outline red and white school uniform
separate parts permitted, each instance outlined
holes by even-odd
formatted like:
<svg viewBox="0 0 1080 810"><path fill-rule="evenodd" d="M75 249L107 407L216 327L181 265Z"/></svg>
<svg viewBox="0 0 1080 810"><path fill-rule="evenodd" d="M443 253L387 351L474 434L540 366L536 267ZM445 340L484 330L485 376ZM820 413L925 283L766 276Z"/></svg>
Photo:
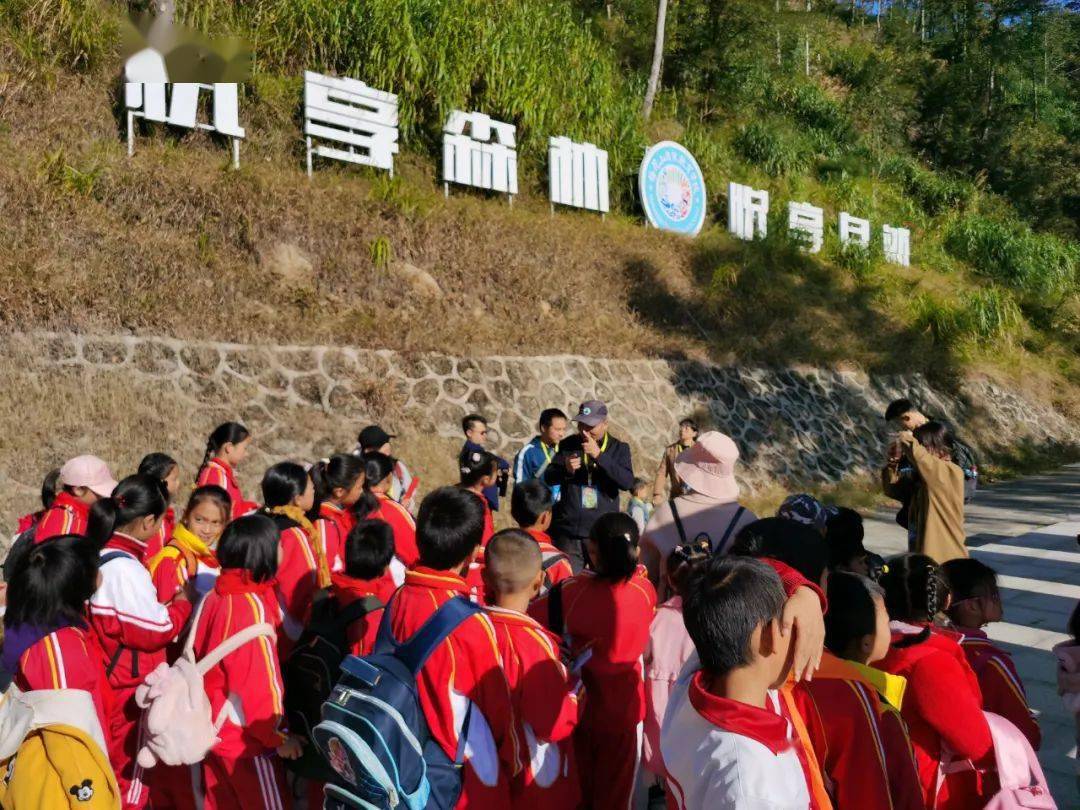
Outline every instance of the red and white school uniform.
<svg viewBox="0 0 1080 810"><path fill-rule="evenodd" d="M494 626L489 616L480 614L466 620L434 651L422 669L418 678L419 699L432 735L449 757L454 758L462 742L466 743L462 792L456 808L489 808L501 810L510 806L510 780L521 770L522 744L516 731L510 687L499 651ZM468 595L468 585L457 573L419 566L405 573L405 582L390 604L392 629L396 640L403 641L413 636L433 613L452 597ZM466 741L460 739L471 701L472 706Z"/></svg>
<svg viewBox="0 0 1080 810"><path fill-rule="evenodd" d="M45 635L26 649L19 657L13 681L22 690L75 689L90 692L104 736L108 740L109 717L113 695L105 674L101 651L95 633L87 627L67 626Z"/></svg>
<svg viewBox="0 0 1080 810"><path fill-rule="evenodd" d="M886 749L880 727L878 697L872 688L854 679L841 677L839 660L826 651L823 656L823 666L812 681L797 684L793 691L794 701L807 729L830 796L837 808L873 807L888 810L893 807L889 782Z"/></svg>
<svg viewBox="0 0 1080 810"><path fill-rule="evenodd" d="M52 504L41 516L37 523L34 538L35 545L53 537L70 534L86 535L90 506L66 491L60 491Z"/></svg>
<svg viewBox="0 0 1080 810"><path fill-rule="evenodd" d="M173 507L169 506L164 514L157 533L154 537L148 539L145 558L149 563L170 541L177 523L175 511Z"/></svg>
<svg viewBox="0 0 1080 810"><path fill-rule="evenodd" d="M393 584L384 577L373 580L363 580L354 578L342 573L331 573L331 594L340 610L359 600L369 596L377 597L385 607L395 591ZM349 653L361 657L370 654L373 650L384 608L379 608L352 622L347 629L347 638L349 645Z"/></svg>
<svg viewBox="0 0 1080 810"><path fill-rule="evenodd" d="M682 810L808 810L810 801L803 769L796 751L792 725L780 714L779 695L770 689L764 709L722 697L710 690L705 674L699 670L681 677L673 690L661 738L663 759L666 764L669 801Z"/></svg>
<svg viewBox="0 0 1080 810"><path fill-rule="evenodd" d="M320 504L319 517L314 523L318 531L330 573L344 571L345 549L347 536L356 523L354 513L350 510L329 502L324 501Z"/></svg>
<svg viewBox="0 0 1080 810"><path fill-rule="evenodd" d="M156 589L159 601L166 604L185 588L190 578L195 578L195 592L201 597L208 593L220 571L220 566L212 549L180 523L171 535L170 542L153 557L148 558L147 566ZM193 577L188 562L194 563Z"/></svg>
<svg viewBox="0 0 1080 810"><path fill-rule="evenodd" d="M389 524L393 531L395 550L395 556L404 568L408 569L416 565L419 559L419 552L416 540L416 526L414 518L405 507L383 494L377 493L378 506L368 515L368 519L379 519Z"/></svg>
<svg viewBox="0 0 1080 810"><path fill-rule="evenodd" d="M957 628L963 635L961 646L970 665L977 676L983 699L983 710L1000 715L1011 721L1027 738L1035 751L1039 750L1041 743L1041 731L1029 705L1024 687L1011 656L992 642L981 629Z"/></svg>
<svg viewBox="0 0 1080 810"><path fill-rule="evenodd" d="M258 508L258 504L244 499L236 479L234 470L228 462L216 457L209 461L201 468L196 482L196 486L204 486L213 485L225 490L231 501L231 515L233 520Z"/></svg>
<svg viewBox="0 0 1080 810"><path fill-rule="evenodd" d="M547 533L536 529L525 529L524 531L536 540L542 553L542 565L545 576L541 596L554 585L573 576L573 570L569 559L566 554L556 547Z"/></svg>
<svg viewBox="0 0 1080 810"><path fill-rule="evenodd" d="M572 736L580 717L579 693L580 682L569 674L559 655L559 639L545 629L534 619L524 614L491 606L487 611L494 626L505 673L510 685L519 735L526 747L523 758L523 769L513 781L511 790L514 810L568 809L579 806L581 799Z"/></svg>
<svg viewBox="0 0 1080 810"><path fill-rule="evenodd" d="M156 666L166 660L166 647L175 640L190 616L191 604L185 600L178 600L168 605L161 604L145 562L146 543L118 532L103 546L102 556L120 551L121 555L100 567L100 585L89 601L90 620L104 656L107 678L114 690L115 698L107 731L110 759L119 784L124 808L143 808L149 799L144 770L134 760L140 745L140 723L142 712L134 702L134 690Z"/></svg>
<svg viewBox="0 0 1080 810"><path fill-rule="evenodd" d="M893 638L889 654L876 665L882 670L905 677L908 683L900 714L908 725L925 802L930 807L952 810L980 807L996 787L996 779L982 779L973 771L950 774L943 783L935 806L934 797L943 745L947 745L957 757L978 763L992 753L992 741L988 725L982 711L982 697L976 676L968 664L956 637L933 628L892 622Z"/></svg>
<svg viewBox="0 0 1080 810"><path fill-rule="evenodd" d="M587 696L582 719L575 736L575 746L584 802L591 808L627 808L632 800L641 753L645 699L642 657L649 639L649 630L656 606L656 593L643 568L639 569L629 580L613 581L602 579L590 571L585 571L561 585L564 631L576 656L591 648L591 656L581 671ZM535 601L529 613L542 622L548 619L548 596Z"/></svg>
<svg viewBox="0 0 1080 810"><path fill-rule="evenodd" d="M298 640L309 619L315 592L318 588L318 558L313 541L303 527L282 516L273 516L280 530L281 561L279 565L275 582L279 605L282 613L282 627L285 638L279 640L285 642Z"/></svg>
<svg viewBox="0 0 1080 810"><path fill-rule="evenodd" d="M283 687L275 646L270 638L260 636L228 655L205 675L204 685L214 716L226 705L226 720L218 736L220 740L211 750L203 764L204 807L210 810L282 810L291 806L291 797L285 788L283 768L274 750L285 741ZM204 602L195 632L194 651L197 658L202 658L228 638L249 626L265 622L280 627L281 615L272 583L254 583L246 570L224 569Z"/></svg>

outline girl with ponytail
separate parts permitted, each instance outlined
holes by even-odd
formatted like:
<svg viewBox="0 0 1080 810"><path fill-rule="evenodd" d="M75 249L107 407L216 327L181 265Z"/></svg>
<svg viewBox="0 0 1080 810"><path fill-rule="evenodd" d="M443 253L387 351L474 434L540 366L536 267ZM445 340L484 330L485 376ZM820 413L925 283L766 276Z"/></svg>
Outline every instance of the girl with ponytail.
<svg viewBox="0 0 1080 810"><path fill-rule="evenodd" d="M315 496L313 483L305 468L295 462L285 461L271 466L264 475L261 486L265 506L264 510L274 521L279 531L280 564L277 571L276 589L283 616L283 627L286 639L279 639L279 645L285 653L289 650L289 641L296 642L308 621L316 590L330 586L330 573L322 548L318 531L307 516L313 509Z"/></svg>
<svg viewBox="0 0 1080 810"><path fill-rule="evenodd" d="M353 508L356 520L377 519L388 523L393 530L395 557L391 567L391 574L397 586L403 583L405 570L414 566L419 561L419 551L416 539L416 523L411 513L391 497L396 460L389 456L375 451L362 457L365 464L365 479L364 492Z"/></svg>
<svg viewBox="0 0 1080 810"><path fill-rule="evenodd" d="M136 760L142 711L134 701L135 690L149 672L166 661L166 648L176 639L191 614L191 604L182 590L165 605L158 601L155 587L147 567L147 542L156 536L168 503L165 487L161 480L137 473L120 481L110 497L98 500L91 509L87 541L100 550L100 584L90 601L90 621L105 657L107 678L116 695L109 717L110 760L125 799L124 808L143 808L149 799L145 773Z"/></svg>
<svg viewBox="0 0 1080 810"><path fill-rule="evenodd" d="M315 505L312 510L312 515L331 574L344 571L344 559L345 539L357 521L352 510L364 493L365 475L365 463L363 458L350 454L337 454L327 459L320 460L309 470L315 492Z"/></svg>
<svg viewBox="0 0 1080 810"><path fill-rule="evenodd" d="M982 710L982 698L977 679L959 643L959 636L934 624L936 615L948 608L948 586L940 567L931 557L913 552L892 558L879 584L885 589L885 602L890 618L891 641L889 653L876 666L883 671L907 678L907 687L900 713L908 725L925 805L948 810L983 806L997 789L994 781L969 770L946 775L938 792L938 772L943 750L946 746L955 760L969 759L977 769L984 765L980 760L993 755L990 731Z"/></svg>
<svg viewBox="0 0 1080 810"><path fill-rule="evenodd" d="M152 559L171 539L176 523L176 518L173 502L180 488L179 466L175 459L166 453L153 452L146 455L140 462L137 472L160 480L165 485L168 505L157 535L149 541L147 560Z"/></svg>
<svg viewBox="0 0 1080 810"><path fill-rule="evenodd" d="M232 518L238 517L258 508L258 504L244 500L235 476L234 468L245 460L253 438L247 428L237 422L226 422L215 428L208 438L203 460L196 477L196 486L212 485L224 489L229 496L232 506Z"/></svg>
<svg viewBox="0 0 1080 810"><path fill-rule="evenodd" d="M568 638L574 658L589 653L582 669L582 679L589 694L575 738L578 773L582 775L582 804L592 807L630 807L641 753L641 726L646 710L642 658L649 640L650 625L656 608L656 592L639 560L639 535L637 525L628 514L615 512L603 515L593 524L586 546L590 569L557 585L530 608L530 613L559 637ZM562 610L550 610L555 599Z"/></svg>

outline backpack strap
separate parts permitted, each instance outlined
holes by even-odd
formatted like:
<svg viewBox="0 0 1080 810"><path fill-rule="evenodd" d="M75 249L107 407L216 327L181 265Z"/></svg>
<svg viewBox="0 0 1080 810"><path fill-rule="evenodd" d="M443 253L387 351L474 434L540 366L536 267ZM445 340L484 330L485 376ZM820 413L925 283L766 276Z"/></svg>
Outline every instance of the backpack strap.
<svg viewBox="0 0 1080 810"><path fill-rule="evenodd" d="M353 602L339 611L337 615L337 621L342 628L348 628L352 623L377 610L385 606L377 596L369 595Z"/></svg>
<svg viewBox="0 0 1080 810"><path fill-rule="evenodd" d="M138 674L137 658L138 654L137 650L129 648L122 644L118 644L117 649L111 657L108 662L105 669L106 678L109 679L117 666L121 658L124 651L130 649L132 657L132 668L134 676ZM101 555L99 558L99 568L112 561L131 556L124 552L114 550Z"/></svg>
<svg viewBox="0 0 1080 810"><path fill-rule="evenodd" d="M200 675L204 675L226 657L251 641L261 637L266 637L276 641L276 633L273 625L263 622L246 627L223 641L205 656L197 662L196 667Z"/></svg>
<svg viewBox="0 0 1080 810"><path fill-rule="evenodd" d="M125 552L119 551L110 551L100 556L99 561L99 568L104 565L114 560L125 557L131 556Z"/></svg>
<svg viewBox="0 0 1080 810"><path fill-rule="evenodd" d="M551 554L548 558L542 561L542 571L546 572L557 564L563 561L569 559L565 553L560 552L555 554Z"/></svg>
<svg viewBox="0 0 1080 810"><path fill-rule="evenodd" d="M432 653L451 633L467 619L482 612L482 608L462 597L453 597L438 609L409 640L399 645L396 651L396 657L404 663L416 676Z"/></svg>
<svg viewBox="0 0 1080 810"><path fill-rule="evenodd" d="M560 637L564 635L565 626L562 596L562 585L567 580L562 580L552 586L548 594L548 629Z"/></svg>
<svg viewBox="0 0 1080 810"><path fill-rule="evenodd" d="M686 545L687 541L687 537L684 526L675 503L675 499L671 498L668 502L675 526L680 539L680 544Z"/></svg>
<svg viewBox="0 0 1080 810"><path fill-rule="evenodd" d="M715 550L722 553L726 551L729 539L734 531L746 510L743 506L740 505L728 525L718 545Z"/></svg>

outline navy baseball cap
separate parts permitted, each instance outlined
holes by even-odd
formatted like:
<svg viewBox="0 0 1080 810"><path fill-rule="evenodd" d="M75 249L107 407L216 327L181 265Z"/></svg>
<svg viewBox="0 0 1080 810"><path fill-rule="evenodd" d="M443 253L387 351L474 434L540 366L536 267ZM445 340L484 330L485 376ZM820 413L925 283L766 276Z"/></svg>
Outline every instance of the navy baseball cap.
<svg viewBox="0 0 1080 810"><path fill-rule="evenodd" d="M581 404L577 415L574 419L575 422L593 428L608 418L608 411L607 407L603 402L596 400L590 400Z"/></svg>

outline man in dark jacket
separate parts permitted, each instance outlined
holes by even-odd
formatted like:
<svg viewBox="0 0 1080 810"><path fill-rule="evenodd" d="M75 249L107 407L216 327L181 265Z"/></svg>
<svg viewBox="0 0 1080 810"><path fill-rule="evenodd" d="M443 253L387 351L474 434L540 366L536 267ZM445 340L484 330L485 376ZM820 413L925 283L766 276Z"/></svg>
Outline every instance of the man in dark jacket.
<svg viewBox="0 0 1080 810"><path fill-rule="evenodd" d="M584 543L594 523L601 515L620 511L620 491L628 491L633 487L634 476L629 445L608 434L608 410L603 402L593 400L582 403L575 420L579 433L561 441L558 452L544 473L544 479L550 486L560 486L560 498L554 508L552 525L550 531L554 544L568 556L576 573L585 565Z"/></svg>

